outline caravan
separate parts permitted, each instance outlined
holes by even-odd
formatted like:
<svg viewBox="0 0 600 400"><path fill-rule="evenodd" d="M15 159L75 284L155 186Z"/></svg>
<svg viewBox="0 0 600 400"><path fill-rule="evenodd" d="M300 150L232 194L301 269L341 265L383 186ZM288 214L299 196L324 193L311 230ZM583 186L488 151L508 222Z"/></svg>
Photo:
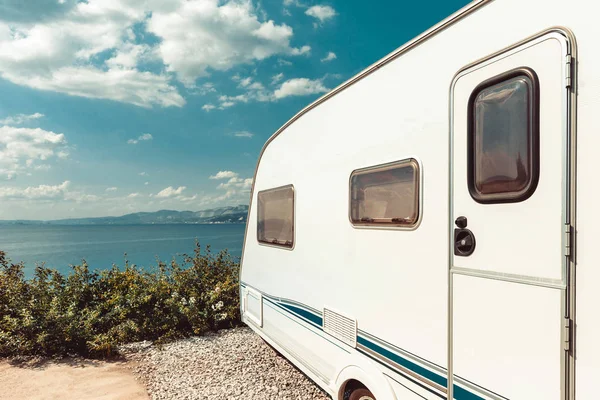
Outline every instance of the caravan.
<svg viewBox="0 0 600 400"><path fill-rule="evenodd" d="M472 3L300 111L268 140L262 151L255 173L240 274L242 320L335 399L591 400L600 398L596 385L600 372L600 289L600 269L596 255L600 233L599 187L595 172L600 169L600 64L598 6L591 1L517 0L480 0Z"/></svg>

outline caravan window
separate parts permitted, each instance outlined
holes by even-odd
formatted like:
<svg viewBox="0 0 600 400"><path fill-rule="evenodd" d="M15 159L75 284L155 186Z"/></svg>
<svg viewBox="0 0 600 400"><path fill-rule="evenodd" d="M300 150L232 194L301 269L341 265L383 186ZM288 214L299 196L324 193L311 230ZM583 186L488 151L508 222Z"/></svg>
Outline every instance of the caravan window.
<svg viewBox="0 0 600 400"><path fill-rule="evenodd" d="M292 248L294 243L294 189L292 185L282 187L258 192L258 224L257 233L259 242L271 245Z"/></svg>
<svg viewBox="0 0 600 400"><path fill-rule="evenodd" d="M409 159L394 163L357 170L352 173L350 183L350 218L353 225L377 226L415 227L419 218L419 167L417 161L413 159Z"/></svg>
<svg viewBox="0 0 600 400"><path fill-rule="evenodd" d="M539 174L539 123L538 111L539 107L537 78L532 70L521 68L492 79L479 85L471 96L469 104L469 152L469 168L468 185L472 198L481 203L495 203L524 201L535 191Z"/></svg>

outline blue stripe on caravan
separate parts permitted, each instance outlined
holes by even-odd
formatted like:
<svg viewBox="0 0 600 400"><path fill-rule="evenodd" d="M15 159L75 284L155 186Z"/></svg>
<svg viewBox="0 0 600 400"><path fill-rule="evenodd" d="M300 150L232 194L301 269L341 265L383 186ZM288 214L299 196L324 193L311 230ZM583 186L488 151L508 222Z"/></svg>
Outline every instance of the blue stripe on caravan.
<svg viewBox="0 0 600 400"><path fill-rule="evenodd" d="M423 389L443 399L447 399L446 398L445 394L438 393L437 389L427 382L420 380L405 372L395 368L390 367L390 364L382 358L382 359L377 358L373 356L367 352L357 347L357 351L374 361L392 370ZM389 377L396 380L390 376Z"/></svg>
<svg viewBox="0 0 600 400"><path fill-rule="evenodd" d="M454 398L458 400L483 400L485 399L481 397L471 392L470 392L463 388L454 384L453 387L454 394Z"/></svg>
<svg viewBox="0 0 600 400"><path fill-rule="evenodd" d="M291 314L291 316L296 317L303 322L307 322L311 326L316 328L322 330L321 325L318 325L312 321L302 316L301 314L291 310L291 308L297 308L295 307L287 307L287 305L263 295L263 300L265 300L288 314Z"/></svg>
<svg viewBox="0 0 600 400"><path fill-rule="evenodd" d="M363 337L359 336L357 342L388 359L405 368L443 387L447 387L448 383L447 378L425 368L380 346L368 340ZM454 385L454 398L457 400L484 400L483 398L473 393L466 390L460 386Z"/></svg>
<svg viewBox="0 0 600 400"><path fill-rule="evenodd" d="M390 351L364 338L359 336L357 342L390 360L435 383L443 387L447 387L447 379L425 368L420 366L413 362L393 353Z"/></svg>
<svg viewBox="0 0 600 400"><path fill-rule="evenodd" d="M280 305L297 314L308 320L316 325L320 328L322 328L322 318L307 310L302 309L298 307L283 303L279 302L279 306Z"/></svg>
<svg viewBox="0 0 600 400"><path fill-rule="evenodd" d="M372 342L358 334L357 342L376 353L393 362L415 373L432 382L443 387L447 387L447 378L423 367ZM274 298L263 293L263 295L268 301L281 308L304 319L318 328L322 330L323 321L322 317L306 309L296 306L284 303ZM454 384L454 399L459 400L483 400L485 399L461 387ZM372 358L368 353L360 352L371 358ZM246 287L245 283L241 283L242 287Z"/></svg>

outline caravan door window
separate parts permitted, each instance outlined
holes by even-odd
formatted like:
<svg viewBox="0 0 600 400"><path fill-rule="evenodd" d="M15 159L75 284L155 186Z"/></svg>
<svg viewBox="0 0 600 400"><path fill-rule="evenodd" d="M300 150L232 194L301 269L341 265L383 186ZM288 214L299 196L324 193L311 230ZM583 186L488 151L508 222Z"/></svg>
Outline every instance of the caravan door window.
<svg viewBox="0 0 600 400"><path fill-rule="evenodd" d="M414 158L393 163L357 170L352 173L350 181L350 219L353 224L359 226L365 226L412 227L416 226L420 214L419 205L419 165Z"/></svg>
<svg viewBox="0 0 600 400"><path fill-rule="evenodd" d="M537 185L539 173L539 122L538 112L539 106L537 77L531 69L519 68L484 82L475 89L469 101L469 121L468 126L469 160L468 185L472 198L481 203L519 202L526 199L534 192Z"/></svg>
<svg viewBox="0 0 600 400"><path fill-rule="evenodd" d="M258 194L258 218L257 231L258 241L261 243L288 248L292 248L294 243L294 189L292 185L261 191Z"/></svg>

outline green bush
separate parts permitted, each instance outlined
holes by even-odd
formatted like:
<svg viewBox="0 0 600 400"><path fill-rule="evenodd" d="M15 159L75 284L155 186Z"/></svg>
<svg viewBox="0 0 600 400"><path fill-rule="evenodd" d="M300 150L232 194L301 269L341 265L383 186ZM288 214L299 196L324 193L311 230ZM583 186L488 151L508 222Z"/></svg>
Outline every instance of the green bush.
<svg viewBox="0 0 600 400"><path fill-rule="evenodd" d="M160 344L174 339L239 325L238 262L225 250L213 255L209 245L204 253L197 242L193 255L184 255L183 264L158 262L158 266L152 271L145 271L127 262L122 270L115 266L100 272L92 272L86 263L72 267L72 272L67 276L44 266L37 266L33 279L25 280L23 263L14 264L0 250L0 356L40 355L45 356L76 354L89 357L103 357L115 354L117 345L132 341L151 340Z"/></svg>

